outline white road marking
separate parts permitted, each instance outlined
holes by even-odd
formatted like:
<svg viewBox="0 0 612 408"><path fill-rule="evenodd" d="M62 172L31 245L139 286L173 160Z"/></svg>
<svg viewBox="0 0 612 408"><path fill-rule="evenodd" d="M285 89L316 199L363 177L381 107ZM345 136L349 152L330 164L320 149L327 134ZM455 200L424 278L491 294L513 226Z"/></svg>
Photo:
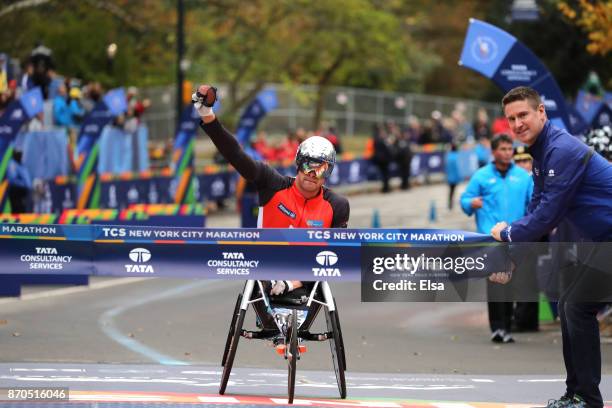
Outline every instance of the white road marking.
<svg viewBox="0 0 612 408"><path fill-rule="evenodd" d="M208 403L237 403L241 402L237 399L233 397L229 397L219 396L220 397L212 396L199 396L197 397L201 402Z"/></svg>
<svg viewBox="0 0 612 408"><path fill-rule="evenodd" d="M474 408L473 406L468 404L462 403L431 403L429 404L440 408Z"/></svg>

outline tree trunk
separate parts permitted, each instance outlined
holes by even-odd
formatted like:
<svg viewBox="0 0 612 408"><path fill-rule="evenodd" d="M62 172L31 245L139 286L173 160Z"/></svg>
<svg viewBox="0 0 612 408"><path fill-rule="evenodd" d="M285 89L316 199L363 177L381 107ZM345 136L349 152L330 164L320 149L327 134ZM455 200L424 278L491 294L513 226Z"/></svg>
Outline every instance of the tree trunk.
<svg viewBox="0 0 612 408"><path fill-rule="evenodd" d="M325 84L320 84L317 89L317 96L315 104L315 110L312 124L314 132L319 129L322 120L322 116L324 107L325 97L329 88Z"/></svg>
<svg viewBox="0 0 612 408"><path fill-rule="evenodd" d="M313 119L313 130L319 129L322 117L325 96L326 96L329 84L334 74L341 66L343 62L348 55L344 50L342 50L330 66L323 72L318 81L317 94L317 98L315 104L315 113Z"/></svg>

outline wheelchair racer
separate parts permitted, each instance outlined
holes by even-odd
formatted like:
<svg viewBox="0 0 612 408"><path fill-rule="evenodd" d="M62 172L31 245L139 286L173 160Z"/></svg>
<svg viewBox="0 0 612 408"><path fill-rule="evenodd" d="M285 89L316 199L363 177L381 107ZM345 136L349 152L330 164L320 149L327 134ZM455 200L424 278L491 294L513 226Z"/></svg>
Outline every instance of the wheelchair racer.
<svg viewBox="0 0 612 408"><path fill-rule="evenodd" d="M336 194L324 186L325 179L331 175L335 164L336 154L332 143L321 136L312 136L301 143L298 148L295 161L297 168L296 177L284 176L267 164L253 159L245 153L234 136L222 126L211 109L214 102L209 100L210 88L216 93L216 89L202 84L192 96L192 101L201 118L200 125L213 142L218 150L243 178L256 185L259 201L258 228L347 228L350 210L348 200L344 197ZM303 282L279 280L271 282L269 293L274 296L285 295L303 286Z"/></svg>

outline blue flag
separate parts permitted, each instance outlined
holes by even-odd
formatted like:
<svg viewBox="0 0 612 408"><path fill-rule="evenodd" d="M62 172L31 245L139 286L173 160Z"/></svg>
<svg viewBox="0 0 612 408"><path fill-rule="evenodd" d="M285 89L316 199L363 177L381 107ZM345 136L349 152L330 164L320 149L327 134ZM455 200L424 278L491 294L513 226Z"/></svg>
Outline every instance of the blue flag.
<svg viewBox="0 0 612 408"><path fill-rule="evenodd" d="M562 93L553 76L532 51L510 34L493 25L471 18L467 32L459 64L480 73L490 79L504 91L506 92L518 86L528 86L533 88L541 95L548 117L555 126L565 128L574 133L567 111L566 103Z"/></svg>
<svg viewBox="0 0 612 408"><path fill-rule="evenodd" d="M252 134L257 127L261 119L269 112L275 109L278 106L276 90L274 89L267 89L260 92L257 96L245 110L240 119L236 133L236 137L239 143L243 146L248 146Z"/></svg>

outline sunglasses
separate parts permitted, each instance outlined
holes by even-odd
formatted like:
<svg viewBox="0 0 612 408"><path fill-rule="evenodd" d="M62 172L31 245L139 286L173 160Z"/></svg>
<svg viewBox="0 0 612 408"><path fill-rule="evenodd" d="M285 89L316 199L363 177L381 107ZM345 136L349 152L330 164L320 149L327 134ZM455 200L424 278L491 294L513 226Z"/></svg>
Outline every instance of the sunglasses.
<svg viewBox="0 0 612 408"><path fill-rule="evenodd" d="M314 171L316 178L324 178L326 172L330 165L326 162L310 161L302 161L299 166L298 170L306 174L308 174Z"/></svg>

